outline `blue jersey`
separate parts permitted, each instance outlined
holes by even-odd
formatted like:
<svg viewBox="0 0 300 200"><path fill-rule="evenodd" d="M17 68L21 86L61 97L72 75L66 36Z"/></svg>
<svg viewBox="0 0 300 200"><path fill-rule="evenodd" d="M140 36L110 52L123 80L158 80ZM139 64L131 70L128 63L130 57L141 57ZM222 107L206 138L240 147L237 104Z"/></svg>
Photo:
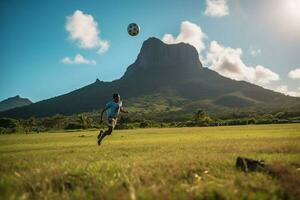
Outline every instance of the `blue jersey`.
<svg viewBox="0 0 300 200"><path fill-rule="evenodd" d="M111 101L107 103L105 108L107 109L106 111L108 119L109 118L117 118L120 112L120 110L122 107L122 101L118 102L120 103L113 102L115 101Z"/></svg>

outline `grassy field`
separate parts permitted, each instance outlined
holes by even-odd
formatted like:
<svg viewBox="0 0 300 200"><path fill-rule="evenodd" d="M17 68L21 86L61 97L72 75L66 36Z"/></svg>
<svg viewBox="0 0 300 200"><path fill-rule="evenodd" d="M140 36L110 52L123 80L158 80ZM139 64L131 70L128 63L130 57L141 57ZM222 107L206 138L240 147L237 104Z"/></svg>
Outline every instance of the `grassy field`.
<svg viewBox="0 0 300 200"><path fill-rule="evenodd" d="M291 177L299 176L300 154L300 124L288 124L286 125L266 125L198 128L179 128L145 129L115 131L112 135L104 139L102 146L96 146L96 139L97 131L60 132L52 133L0 135L0 199L270 199L297 198L289 193L291 188L284 179L261 172L244 173L235 168L235 160L237 156L244 156L256 159L264 159L266 163L288 167L292 173ZM300 183L296 180L296 186Z"/></svg>

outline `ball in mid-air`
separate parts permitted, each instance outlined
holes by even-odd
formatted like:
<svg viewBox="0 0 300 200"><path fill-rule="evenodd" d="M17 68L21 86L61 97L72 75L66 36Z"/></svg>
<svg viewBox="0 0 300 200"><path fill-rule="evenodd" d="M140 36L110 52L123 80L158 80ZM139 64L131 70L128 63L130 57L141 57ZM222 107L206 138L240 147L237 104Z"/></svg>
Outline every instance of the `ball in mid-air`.
<svg viewBox="0 0 300 200"><path fill-rule="evenodd" d="M130 23L127 28L127 31L129 35L134 36L138 35L140 30L139 26L135 23Z"/></svg>

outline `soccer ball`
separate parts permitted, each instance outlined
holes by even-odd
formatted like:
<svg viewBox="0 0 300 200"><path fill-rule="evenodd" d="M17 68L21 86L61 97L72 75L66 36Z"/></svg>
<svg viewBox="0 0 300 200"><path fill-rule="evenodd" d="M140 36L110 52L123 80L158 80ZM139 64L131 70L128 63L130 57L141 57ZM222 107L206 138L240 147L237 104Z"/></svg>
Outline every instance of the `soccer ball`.
<svg viewBox="0 0 300 200"><path fill-rule="evenodd" d="M134 36L138 35L140 30L139 26L135 23L130 23L127 28L127 31L129 35Z"/></svg>

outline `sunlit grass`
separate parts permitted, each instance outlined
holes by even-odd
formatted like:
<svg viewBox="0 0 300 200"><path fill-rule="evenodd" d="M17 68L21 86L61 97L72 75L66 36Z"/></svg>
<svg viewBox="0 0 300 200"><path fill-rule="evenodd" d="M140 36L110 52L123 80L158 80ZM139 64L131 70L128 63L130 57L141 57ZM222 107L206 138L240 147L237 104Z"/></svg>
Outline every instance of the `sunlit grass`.
<svg viewBox="0 0 300 200"><path fill-rule="evenodd" d="M96 146L96 139L97 131L64 132L58 133L24 134L4 135L0 136L0 199L20 198L29 199L38 199L42 198L55 199L59 198L68 199L176 199L240 199L246 197L250 199L281 199L282 189L278 180L262 172L258 172L246 174L235 169L235 160L237 156L244 156L256 159L264 159L267 163L280 162L291 165L300 164L300 124L291 124L289 125L267 125L223 127L143 129L115 131L112 135L104 139L102 146Z"/></svg>

